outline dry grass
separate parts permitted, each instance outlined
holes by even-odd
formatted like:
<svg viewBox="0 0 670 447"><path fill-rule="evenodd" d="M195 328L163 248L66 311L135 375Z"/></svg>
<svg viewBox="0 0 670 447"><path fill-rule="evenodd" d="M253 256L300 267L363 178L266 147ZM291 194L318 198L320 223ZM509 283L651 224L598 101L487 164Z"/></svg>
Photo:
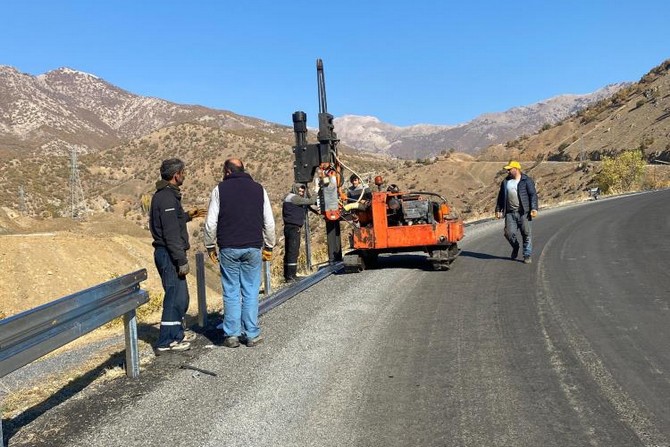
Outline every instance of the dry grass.
<svg viewBox="0 0 670 447"><path fill-rule="evenodd" d="M137 322L140 323L152 324L156 322L157 314L162 311L163 293L152 291L148 291L149 297L148 302L137 308L136 312ZM121 328L123 324L123 317L118 317L102 326L105 329Z"/></svg>
<svg viewBox="0 0 670 447"><path fill-rule="evenodd" d="M32 408L37 407L60 393L67 388L78 389L85 386L93 386L114 380L125 375L126 371L113 360L119 354L119 346L113 347L97 352L80 364L77 368L51 375L40 380L38 385L5 394L1 403L2 417L11 419ZM140 356L140 366L145 365L153 360L151 356ZM150 347L140 339L139 344L140 351L150 351ZM101 370L92 378L87 376L96 370ZM60 349L71 348L71 344ZM59 351L55 351L48 356L55 355Z"/></svg>

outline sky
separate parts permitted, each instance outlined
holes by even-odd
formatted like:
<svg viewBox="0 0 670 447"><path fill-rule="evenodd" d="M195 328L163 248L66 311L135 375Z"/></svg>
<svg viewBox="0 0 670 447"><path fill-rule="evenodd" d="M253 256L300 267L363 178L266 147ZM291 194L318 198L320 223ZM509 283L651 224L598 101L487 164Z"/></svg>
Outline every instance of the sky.
<svg viewBox="0 0 670 447"><path fill-rule="evenodd" d="M350 114L372 116L397 127L418 124L450 125L467 122L484 113L500 112L563 94L586 94L612 83L637 81L648 71L670 57L670 1L575 0L545 1L496 0L330 1L229 0L191 1L161 0L2 0L0 11L0 63L34 76L62 67L91 73L129 92L184 104L195 104L290 125L293 111L306 111L309 127L318 127L317 58L323 59L328 111L336 117Z"/></svg>

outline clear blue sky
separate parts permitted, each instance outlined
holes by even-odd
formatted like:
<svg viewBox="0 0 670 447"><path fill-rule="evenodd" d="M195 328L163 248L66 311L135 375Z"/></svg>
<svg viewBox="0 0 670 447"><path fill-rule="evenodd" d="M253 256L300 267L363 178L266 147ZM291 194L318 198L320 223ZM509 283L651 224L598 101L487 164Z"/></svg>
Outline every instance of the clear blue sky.
<svg viewBox="0 0 670 447"><path fill-rule="evenodd" d="M311 1L248 0L175 1L171 0L5 0L0 10L0 63L34 76L63 66L94 74L132 93L161 98L179 103L204 105L289 125L293 111L307 111L309 125L315 128L318 108L315 59L324 59L329 112L336 116L350 114L375 116L388 123L403 126L420 123L455 124L471 120L482 113L502 111L566 93L589 93L613 82L634 81L670 56L670 1L574 0L544 1L492 0L417 0L404 2L355 0Z"/></svg>

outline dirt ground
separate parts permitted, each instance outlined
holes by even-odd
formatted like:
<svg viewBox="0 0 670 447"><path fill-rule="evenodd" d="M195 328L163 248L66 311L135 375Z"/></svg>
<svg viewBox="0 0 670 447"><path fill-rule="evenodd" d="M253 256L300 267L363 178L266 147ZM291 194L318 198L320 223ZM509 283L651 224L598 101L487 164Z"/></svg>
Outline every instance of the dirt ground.
<svg viewBox="0 0 670 447"><path fill-rule="evenodd" d="M147 229L120 216L108 213L100 214L76 221L68 218L43 220L23 217L5 208L0 208L0 319L8 317L134 271L146 268L148 277L140 286L149 293L150 302L139 309L137 320L158 330L160 321L163 290L153 260L152 237ZM47 355L43 360L73 349L82 355L79 365L44 373L47 379L11 391L5 390L0 382L0 417L11 419L27 411L38 409L41 402L47 402L57 393L61 393L82 377L87 377L91 371L101 371L95 381L110 379L124 374L122 368L113 366L119 347L113 344L88 352L85 347L89 345L100 346L100 342L124 333L121 323L103 326ZM217 267L205 257L206 292L208 313L216 314L222 311L221 286ZM197 317L197 285L195 275L195 252L203 250L201 239L192 235L189 256L192 271L188 278L190 301L186 324L194 325ZM152 349L153 340L145 338L139 342L143 366L156 360ZM195 230L202 224L197 220L189 224L189 230Z"/></svg>
<svg viewBox="0 0 670 447"><path fill-rule="evenodd" d="M0 225L5 231L0 234L0 311L6 317L140 269L147 268L148 279L140 286L151 294L163 294L159 276L154 266L150 232L119 217L109 214L98 215L87 220L55 219L42 221L1 214ZM218 279L215 269L207 268L207 276L212 286L207 288L208 308L221 310L220 288L216 287ZM195 314L197 310L194 252L200 249L197 241L192 241L191 263L193 275L189 275L189 288L191 299L189 314Z"/></svg>

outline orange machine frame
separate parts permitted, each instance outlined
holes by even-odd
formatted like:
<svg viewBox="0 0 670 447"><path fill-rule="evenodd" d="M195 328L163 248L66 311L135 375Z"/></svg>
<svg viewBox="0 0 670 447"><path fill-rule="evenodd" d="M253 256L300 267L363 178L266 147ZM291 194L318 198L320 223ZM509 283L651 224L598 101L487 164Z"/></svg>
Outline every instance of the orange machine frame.
<svg viewBox="0 0 670 447"><path fill-rule="evenodd" d="M444 246L445 248L455 243L463 238L463 223L461 219L448 217L449 210L447 204L442 204L435 223L429 224L420 224L397 226L388 226L387 203L389 197L403 195L403 193L373 192L369 208L363 211L357 211L360 225L353 230L353 249L370 249L386 251L391 251L396 248L407 248L416 247L416 249Z"/></svg>

